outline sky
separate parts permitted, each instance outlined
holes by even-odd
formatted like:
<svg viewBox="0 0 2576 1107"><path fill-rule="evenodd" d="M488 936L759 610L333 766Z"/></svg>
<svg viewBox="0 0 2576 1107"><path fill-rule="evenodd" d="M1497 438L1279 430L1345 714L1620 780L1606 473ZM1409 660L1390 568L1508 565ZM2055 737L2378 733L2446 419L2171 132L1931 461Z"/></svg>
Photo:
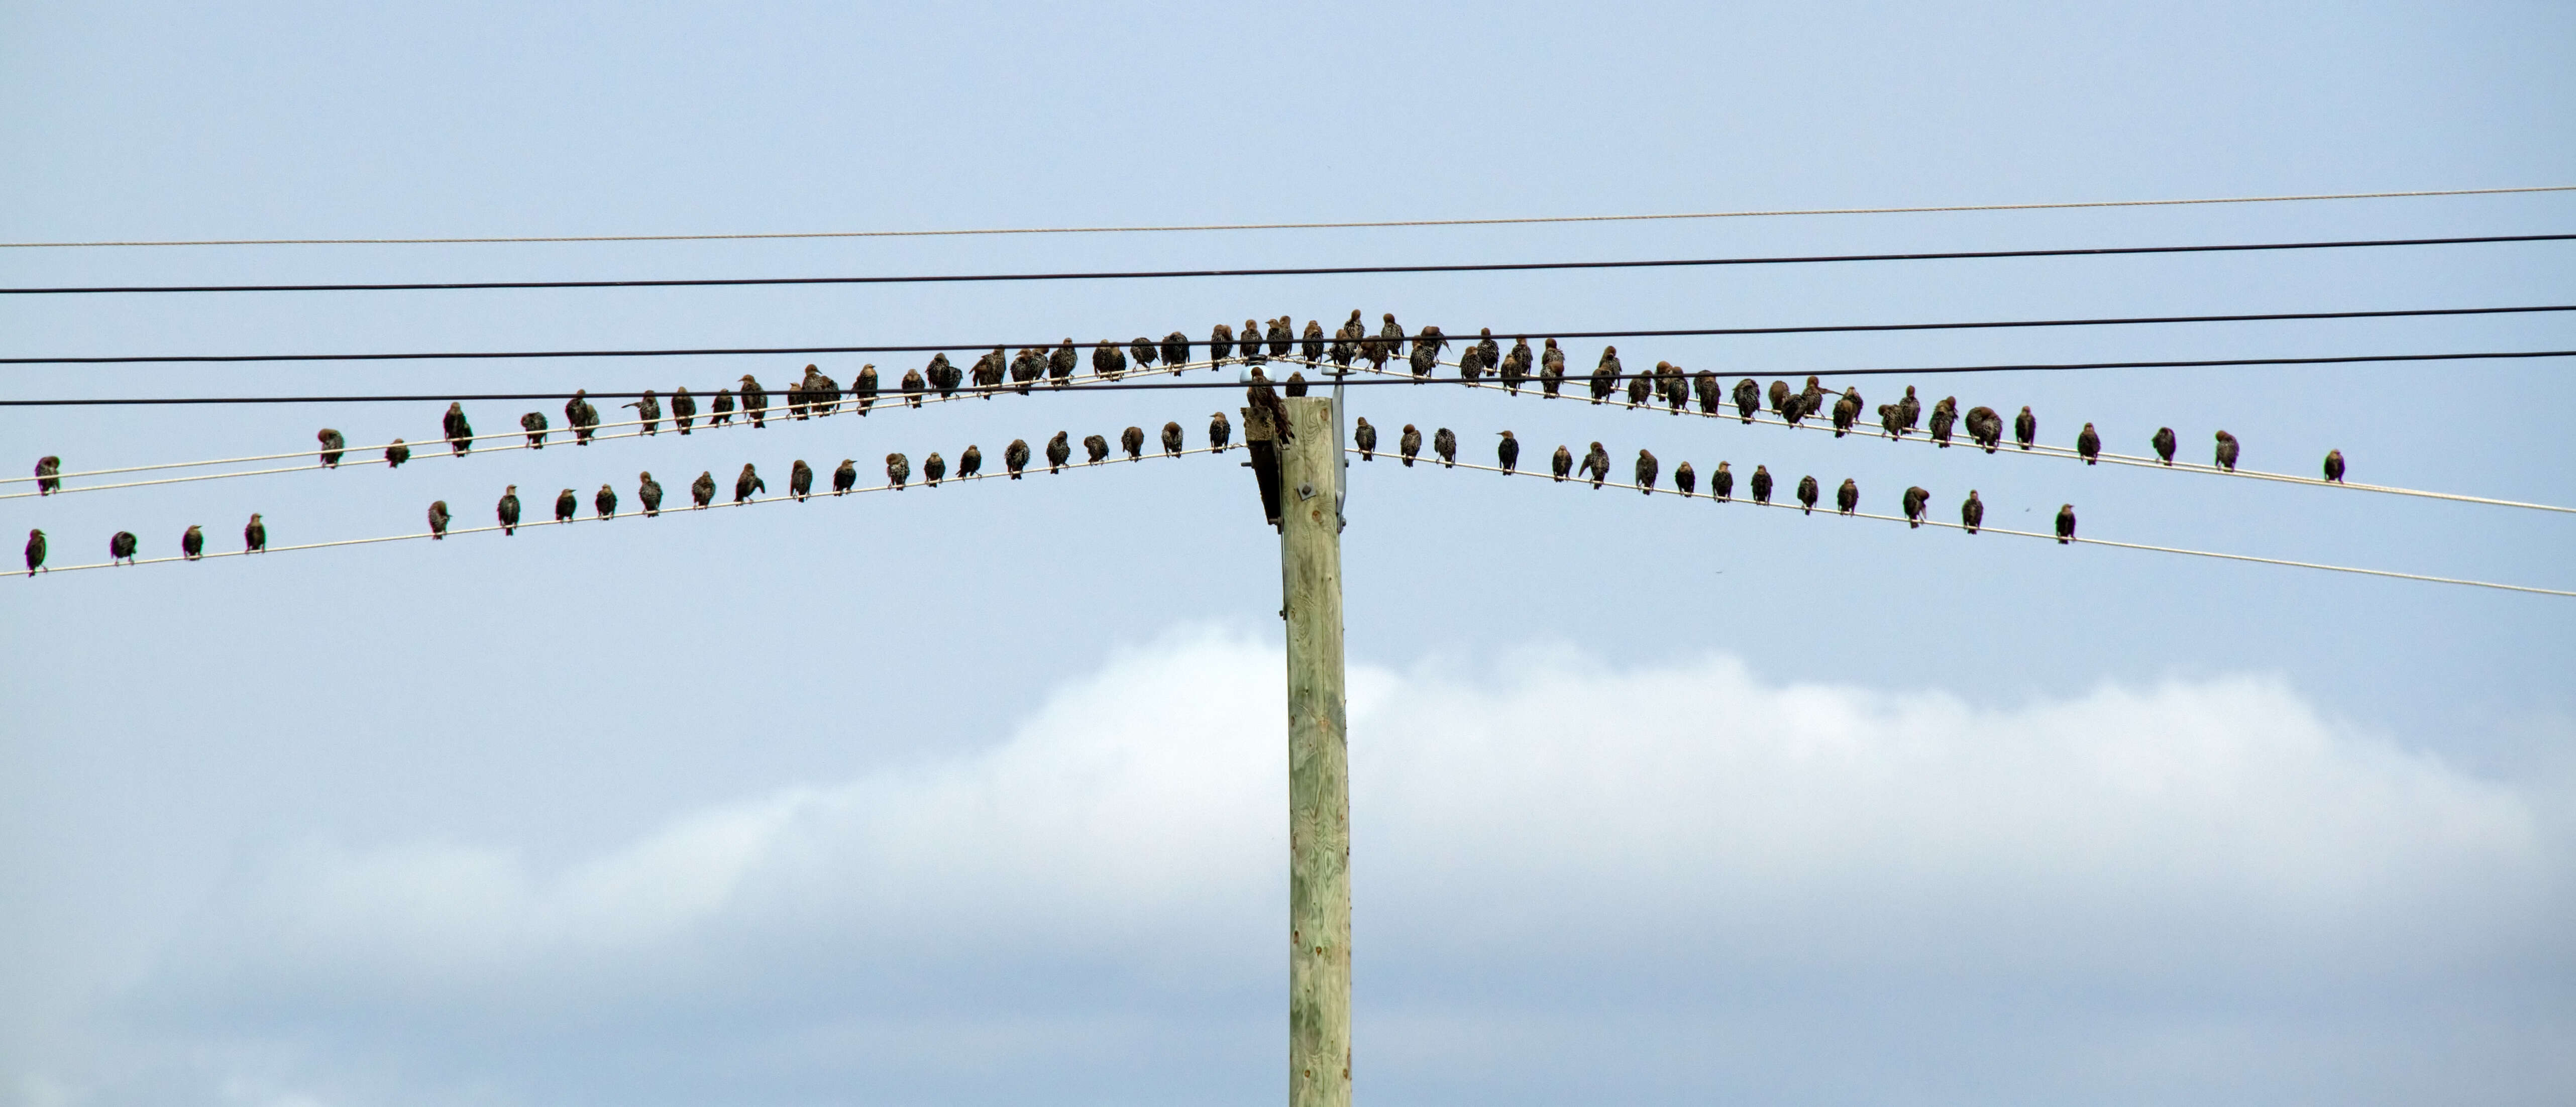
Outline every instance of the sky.
<svg viewBox="0 0 2576 1107"><path fill-rule="evenodd" d="M1285 1084L1285 727L1274 537L1230 454L724 512L0 580L0 1105L1275 1102ZM2576 1079L2576 601L1597 491L1381 459L1353 465L1345 557L1353 806L1355 1095L1366 1102L2565 1103ZM0 241L636 234L1420 219L2044 202L2576 184L2576 14L2563 5L1072 6L164 6L0 6ZM4 356L833 345L1116 339L1284 313L1333 325L1355 308L1458 334L2497 306L2569 302L2576 252L2535 245L1664 270L1006 284L0 298ZM2576 193L2270 204L1472 227L606 244L0 249L0 285L611 279L1551 261L2567 233ZM1381 427L1455 428L1473 461L1508 427L1533 459L1561 444L1860 485L1869 512L1922 484L1942 517L1973 487L1997 526L2036 530L2072 502L2087 537L2575 589L2568 515L1831 436L1446 388L1365 388L1349 407ZM433 498L476 525L509 483L541 514L553 490L759 467L778 491L788 467L1181 423L1193 435L1228 393L1139 391L974 401L707 433L0 502L0 528L45 528L56 565L95 562L118 529L165 557L190 523L225 550L255 510L277 545L414 532ZM1852 377L1874 406L1903 386L2037 416L2051 444L2091 421L2120 453L2173 426L2193 460L2226 428L2251 468L2305 475L2340 448L2358 482L2576 505L2576 467L2547 426L2576 398L2562 365L2536 361ZM1621 357L1768 379L1876 367L2576 348L2576 320L2534 316L1635 340ZM7 367L12 398L612 390L793 379L806 358ZM0 453L82 469L297 450L328 425L358 444L435 440L441 403L0 409ZM530 405L467 404L490 441Z"/></svg>

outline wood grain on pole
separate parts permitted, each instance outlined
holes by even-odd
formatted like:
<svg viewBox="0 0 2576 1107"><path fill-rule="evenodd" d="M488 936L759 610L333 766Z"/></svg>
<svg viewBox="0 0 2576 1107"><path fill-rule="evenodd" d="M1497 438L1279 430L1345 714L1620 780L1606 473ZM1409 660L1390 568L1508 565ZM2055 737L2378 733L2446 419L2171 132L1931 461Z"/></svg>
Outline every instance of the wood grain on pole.
<svg viewBox="0 0 2576 1107"><path fill-rule="evenodd" d="M1339 519L1334 492L1337 466L1331 400L1299 397L1285 402L1295 437L1281 448L1281 545L1287 637L1291 846L1291 1107L1347 1107L1351 1100L1350 1049L1351 982L1348 789Z"/></svg>

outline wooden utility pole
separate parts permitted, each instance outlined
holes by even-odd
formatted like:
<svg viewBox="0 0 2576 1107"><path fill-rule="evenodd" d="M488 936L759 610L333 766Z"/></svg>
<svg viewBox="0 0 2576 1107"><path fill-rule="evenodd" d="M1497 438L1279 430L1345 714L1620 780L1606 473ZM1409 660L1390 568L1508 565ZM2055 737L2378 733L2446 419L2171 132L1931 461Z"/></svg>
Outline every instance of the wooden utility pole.
<svg viewBox="0 0 2576 1107"><path fill-rule="evenodd" d="M1280 527L1288 688L1291 856L1290 1107L1348 1107L1351 1101L1349 818L1338 481L1342 467L1333 401L1319 398L1285 399L1293 437L1277 442L1275 428L1246 408L1246 421L1257 477L1266 452L1274 459L1276 480L1263 479L1266 503Z"/></svg>

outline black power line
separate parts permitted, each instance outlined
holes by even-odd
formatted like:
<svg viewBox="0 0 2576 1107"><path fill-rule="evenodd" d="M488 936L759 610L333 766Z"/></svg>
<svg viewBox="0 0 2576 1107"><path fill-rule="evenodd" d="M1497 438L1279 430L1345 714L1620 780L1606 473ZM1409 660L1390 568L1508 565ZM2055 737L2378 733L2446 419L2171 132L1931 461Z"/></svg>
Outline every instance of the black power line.
<svg viewBox="0 0 2576 1107"><path fill-rule="evenodd" d="M1915 323L1536 332L1513 332L1496 338L1552 337L1563 339L1728 336L2030 328L2463 316L2576 311L2576 305L2534 305L2505 307L2426 309ZM861 353L932 352L1020 347L1054 347L1055 341L893 345L526 351L418 352L355 354L163 355L0 358L0 365L456 360L803 355ZM1208 346L1206 339L1188 339L1185 344L1193 349ZM1450 342L1475 341L1475 336L1444 335ZM1160 351L1162 340L1148 339ZM1080 343L1077 348L1090 348L1096 343Z"/></svg>
<svg viewBox="0 0 2576 1107"><path fill-rule="evenodd" d="M2554 358L2576 357L2576 349L2309 357L2004 364L1832 370L1812 370L1822 377L2013 372L2046 372L2149 368L2186 368ZM524 393L297 396L161 397L28 400L0 399L0 407L26 407L478 401L573 399L577 393ZM1032 382L1031 394L1180 389L1233 389L1245 387L1239 380L1096 383L1056 387ZM1353 387L1457 384L1454 378L1373 376L1336 380L1329 377L1309 383L1319 388L1341 382ZM644 392L579 392L590 400L640 398ZM882 389L876 402L890 406L901 403L906 393ZM1569 372L1564 379L1569 385L1592 381L1592 374ZM1016 382L984 390L998 395L1018 391ZM771 390L769 396L783 401L794 389L785 387ZM1617 379L1654 378L1653 372L1618 374ZM960 392L979 391L971 386Z"/></svg>
<svg viewBox="0 0 2576 1107"><path fill-rule="evenodd" d="M1633 269L1852 262L1955 260L2203 253L2542 242L2576 239L2576 234L2525 235L2172 246L1637 260L1631 261L1489 263L1420 265L875 276L626 280L220 285L0 287L0 295L251 292L420 291L945 283L1145 279Z"/></svg>

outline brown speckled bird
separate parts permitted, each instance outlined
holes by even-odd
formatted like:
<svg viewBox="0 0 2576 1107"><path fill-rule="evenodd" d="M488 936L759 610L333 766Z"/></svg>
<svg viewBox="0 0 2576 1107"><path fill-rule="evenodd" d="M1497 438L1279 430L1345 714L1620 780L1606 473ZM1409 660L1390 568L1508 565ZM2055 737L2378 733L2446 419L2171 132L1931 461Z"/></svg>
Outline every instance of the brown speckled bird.
<svg viewBox="0 0 2576 1107"><path fill-rule="evenodd" d="M1412 466L1422 446L1422 436L1414 425L1406 424L1399 437L1399 450L1401 463L1408 468Z"/></svg>
<svg viewBox="0 0 2576 1107"><path fill-rule="evenodd" d="M2324 480L2331 483L2343 483L2346 469L2345 460L2339 449L2331 449L2324 459L2323 466Z"/></svg>
<svg viewBox="0 0 2576 1107"><path fill-rule="evenodd" d="M1544 339L1544 349L1540 358L1540 380L1543 393L1548 398L1558 397L1566 370L1565 356L1555 338Z"/></svg>
<svg viewBox="0 0 2576 1107"><path fill-rule="evenodd" d="M443 540L451 516L444 500L436 500L428 507L427 520L434 540Z"/></svg>
<svg viewBox="0 0 2576 1107"><path fill-rule="evenodd" d="M575 396L566 402L565 409L567 424L575 433L577 445L586 446L591 440L600 420L595 407L588 402L585 389L577 389Z"/></svg>
<svg viewBox="0 0 2576 1107"><path fill-rule="evenodd" d="M1961 507L1961 520L1964 531L1970 535L1976 534L1981 527L1985 509L1976 490L1972 489Z"/></svg>
<svg viewBox="0 0 2576 1107"><path fill-rule="evenodd" d="M1301 334L1301 353L1304 359L1311 363L1321 363L1326 355L1326 338L1319 321L1310 319Z"/></svg>
<svg viewBox="0 0 2576 1107"><path fill-rule="evenodd" d="M644 514L649 518L658 516L664 496L664 491L661 485L654 479L649 471L639 472L638 499Z"/></svg>
<svg viewBox="0 0 2576 1107"><path fill-rule="evenodd" d="M808 499L812 493L814 474L810 465L804 459L797 459L792 464L789 482L789 495L799 503Z"/></svg>
<svg viewBox="0 0 2576 1107"><path fill-rule="evenodd" d="M1929 491L1919 486L1912 486L1907 489L1903 496L1902 505L1905 515L1909 522L1910 529L1918 529L1921 525L1928 506Z"/></svg>
<svg viewBox="0 0 2576 1107"><path fill-rule="evenodd" d="M496 505L496 520L505 533L505 537L513 536L521 518L522 506L516 491L516 485L512 484L505 487L505 492Z"/></svg>
<svg viewBox="0 0 2576 1107"><path fill-rule="evenodd" d="M336 468L345 452L345 440L341 432L335 429L325 428L317 432L317 440L321 446L319 457L320 464L326 468Z"/></svg>
<svg viewBox="0 0 2576 1107"><path fill-rule="evenodd" d="M2236 437L2224 430L2218 430L2215 435L2215 463L2220 469L2231 473L2235 471L2240 453L2240 444Z"/></svg>
<svg viewBox="0 0 2576 1107"><path fill-rule="evenodd" d="M2087 465L2097 465L2101 448L2101 439L2093 423L2086 422L2079 433L2076 444L2077 452Z"/></svg>
<svg viewBox="0 0 2576 1107"><path fill-rule="evenodd" d="M1803 509L1802 514L1811 514L1820 496L1820 486L1812 475L1802 476L1796 487L1796 495Z"/></svg>
<svg viewBox="0 0 2576 1107"><path fill-rule="evenodd" d="M1859 494L1855 480L1848 478L1838 487L1836 500L1838 513L1848 516L1854 513L1858 504Z"/></svg>
<svg viewBox="0 0 2576 1107"><path fill-rule="evenodd" d="M871 362L863 365L851 388L854 410L863 417L871 411L880 394L880 376Z"/></svg>
<svg viewBox="0 0 2576 1107"><path fill-rule="evenodd" d="M526 444L530 449L541 450L545 447L549 425L547 417L542 412L528 412L522 416L520 423L526 438Z"/></svg>
<svg viewBox="0 0 2576 1107"><path fill-rule="evenodd" d="M835 496L845 495L855 488L857 477L854 459L844 458L835 469L832 480L832 491Z"/></svg>
<svg viewBox="0 0 2576 1107"><path fill-rule="evenodd" d="M1363 462L1372 460L1378 444L1378 436L1376 428L1369 423L1365 417L1358 417L1353 432L1353 443L1360 451Z"/></svg>
<svg viewBox="0 0 2576 1107"><path fill-rule="evenodd" d="M711 471L702 471L701 475L690 485L693 509L705 509L713 503L717 490L717 482L712 478Z"/></svg>
<svg viewBox="0 0 2576 1107"><path fill-rule="evenodd" d="M1591 401L1596 405L1603 403L1616 391L1622 370L1615 346L1606 346L1590 378Z"/></svg>
<svg viewBox="0 0 2576 1107"><path fill-rule="evenodd" d="M1024 439L1015 439L1006 447L1004 458L1009 479L1014 480L1022 479L1022 474L1030 460L1030 448Z"/></svg>
<svg viewBox="0 0 2576 1107"><path fill-rule="evenodd" d="M1122 432L1120 443L1123 450L1129 457L1131 461L1141 460L1141 454L1145 439L1144 431L1139 426L1130 426Z"/></svg>
<svg viewBox="0 0 2576 1107"><path fill-rule="evenodd" d="M2034 414L2028 405L2023 405L2015 419L2014 426L2016 443L2021 450L2028 451L2032 449L2035 443L2037 434L2037 422ZM2091 424L2085 426L2090 430Z"/></svg>
<svg viewBox="0 0 2576 1107"><path fill-rule="evenodd" d="M1551 459L1551 476L1557 482L1563 482L1569 479L1574 463L1570 450L1561 444L1555 451Z"/></svg>
<svg viewBox="0 0 2576 1107"><path fill-rule="evenodd" d="M1455 434L1448 428L1443 427L1436 429L1433 438L1433 450L1440 459L1444 467L1455 467L1455 462L1457 445Z"/></svg>
<svg viewBox="0 0 2576 1107"><path fill-rule="evenodd" d="M1507 390L1507 394L1516 396L1519 389L1528 378L1534 361L1534 354L1525 337L1516 337L1513 347L1503 355L1499 369L1500 378Z"/></svg>
<svg viewBox="0 0 2576 1107"><path fill-rule="evenodd" d="M1739 379L1732 391L1732 396L1742 423L1751 425L1761 408L1761 389L1753 378L1747 377Z"/></svg>
<svg viewBox="0 0 2576 1107"><path fill-rule="evenodd" d="M1046 448L1046 455L1051 475L1060 473L1061 469L1069 463L1071 455L1069 432L1059 431L1050 440Z"/></svg>
<svg viewBox="0 0 2576 1107"><path fill-rule="evenodd" d="M567 523L575 520L577 516L578 502L575 492L569 488L564 488L559 493L554 506L554 520L558 523Z"/></svg>
<svg viewBox="0 0 2576 1107"><path fill-rule="evenodd" d="M897 491L904 490L911 473L911 466L908 458L900 452L891 452L884 457L884 471L889 485Z"/></svg>
<svg viewBox="0 0 2576 1107"><path fill-rule="evenodd" d="M956 472L960 479L977 476L980 472L983 459L979 446L971 444L961 453Z"/></svg>
<svg viewBox="0 0 2576 1107"><path fill-rule="evenodd" d="M1180 424L1175 421L1169 421L1163 426L1161 434L1161 444L1166 455L1177 455L1185 449L1184 431Z"/></svg>
<svg viewBox="0 0 2576 1107"><path fill-rule="evenodd" d="M1641 449L1634 464L1634 477L1641 494L1652 494L1660 469L1658 460L1649 450Z"/></svg>
<svg viewBox="0 0 2576 1107"><path fill-rule="evenodd" d="M2151 439L2151 445L2163 465L2170 467L2178 445L2177 437L2170 427L2160 427Z"/></svg>
<svg viewBox="0 0 2576 1107"><path fill-rule="evenodd" d="M1945 397L1934 406L1929 421L1929 435L1940 448L1948 448L1951 444L1953 428L1957 420L1957 407L1955 397Z"/></svg>
<svg viewBox="0 0 2576 1107"><path fill-rule="evenodd" d="M244 529L245 551L250 552L264 552L268 537L262 513L252 513Z"/></svg>
<svg viewBox="0 0 2576 1107"><path fill-rule="evenodd" d="M1515 472L1519 453L1519 444L1511 430L1498 431L1501 440L1497 445L1497 459L1499 467L1507 474Z"/></svg>
<svg viewBox="0 0 2576 1107"><path fill-rule="evenodd" d="M921 469L924 482L927 486L935 488L947 474L947 464L942 455L934 451L924 459Z"/></svg>
<svg viewBox="0 0 2576 1107"><path fill-rule="evenodd" d="M751 500L756 492L766 492L765 481L757 474L753 463L746 463L737 478L734 503L743 503Z"/></svg>
<svg viewBox="0 0 2576 1107"><path fill-rule="evenodd" d="M2055 522L2055 532L2059 545L2069 544L2075 537L2077 520L2075 512L2071 504L2064 504L2057 515Z"/></svg>
<svg viewBox="0 0 2576 1107"><path fill-rule="evenodd" d="M671 399L671 409L675 428L683 436L691 434L695 416L697 412L696 402L684 385L675 389Z"/></svg>
<svg viewBox="0 0 2576 1107"><path fill-rule="evenodd" d="M1163 363L1176 373L1181 372L1189 360L1189 350L1190 342L1185 333L1177 330L1169 333L1164 339L1161 351Z"/></svg>
<svg viewBox="0 0 2576 1107"><path fill-rule="evenodd" d="M1597 490L1603 486L1607 478L1610 459L1607 451L1600 442L1596 441L1591 444L1590 449L1582 463L1580 470L1589 474L1593 488Z"/></svg>
<svg viewBox="0 0 2576 1107"><path fill-rule="evenodd" d="M1767 467L1759 464L1749 480L1750 491L1756 503L1766 505L1770 503L1774 485L1774 479L1767 471Z"/></svg>
<svg viewBox="0 0 2576 1107"><path fill-rule="evenodd" d="M192 524L183 533L181 540L181 547L183 558L189 561L200 560L203 555L204 537L201 525Z"/></svg>
<svg viewBox="0 0 2576 1107"><path fill-rule="evenodd" d="M1731 499L1734 481L1728 462L1722 460L1710 478L1711 497L1722 503Z"/></svg>
<svg viewBox="0 0 2576 1107"><path fill-rule="evenodd" d="M1693 496L1697 486L1697 476L1690 462L1684 461L1677 466L1673 475L1674 482L1679 494L1686 498Z"/></svg>
<svg viewBox="0 0 2576 1107"><path fill-rule="evenodd" d="M765 427L768 393L753 375L747 373L741 376L739 399L744 414L756 428Z"/></svg>
<svg viewBox="0 0 2576 1107"><path fill-rule="evenodd" d="M597 517L602 520L614 519L619 502L619 498L611 485L604 482L594 496L594 507Z"/></svg>
<svg viewBox="0 0 2576 1107"><path fill-rule="evenodd" d="M410 460L411 451L404 440L397 438L390 443L385 452L385 459L389 469L397 468Z"/></svg>
<svg viewBox="0 0 2576 1107"><path fill-rule="evenodd" d="M1231 425L1224 411L1213 412L1207 430L1209 446L1214 453L1223 454L1230 444Z"/></svg>
<svg viewBox="0 0 2576 1107"><path fill-rule="evenodd" d="M1990 407L1978 406L1967 412L1964 421L1972 440L1991 455L1999 448L2004 429L2000 415Z"/></svg>
<svg viewBox="0 0 2576 1107"><path fill-rule="evenodd" d="M901 379L899 387L906 405L917 409L923 405L926 381L918 370L908 369Z"/></svg>

